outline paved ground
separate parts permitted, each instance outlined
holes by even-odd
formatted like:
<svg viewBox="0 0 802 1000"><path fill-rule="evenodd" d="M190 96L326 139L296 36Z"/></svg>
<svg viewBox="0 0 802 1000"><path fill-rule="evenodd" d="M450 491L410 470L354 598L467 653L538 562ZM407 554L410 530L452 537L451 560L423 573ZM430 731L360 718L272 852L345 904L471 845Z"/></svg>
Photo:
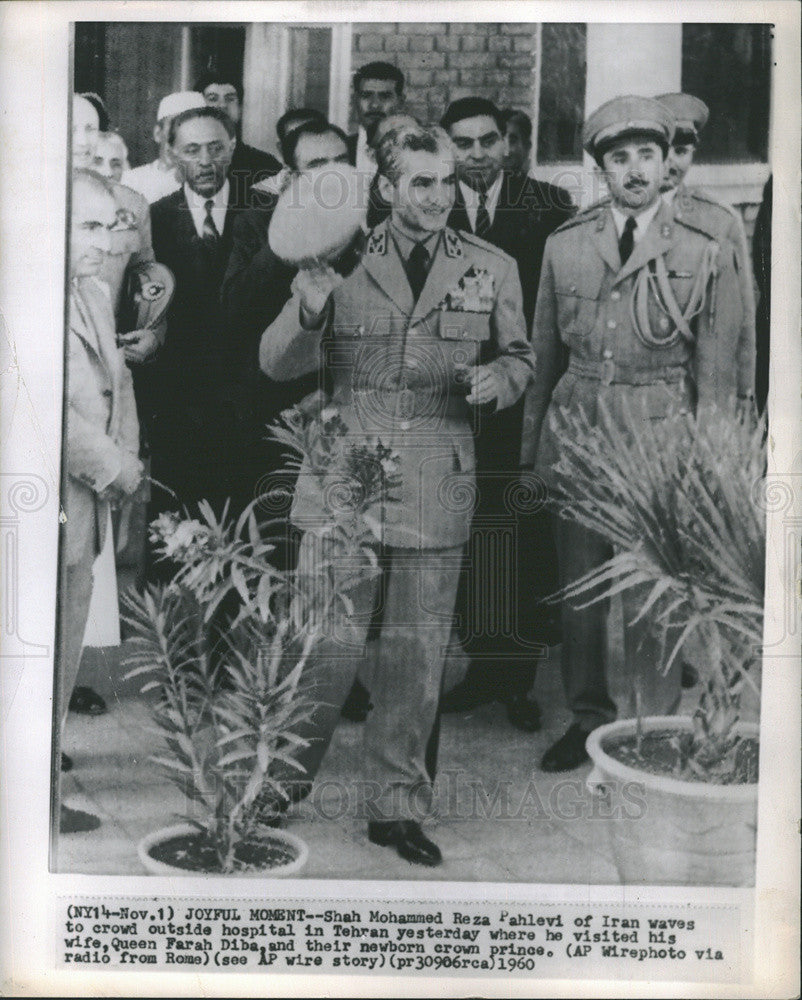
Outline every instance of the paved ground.
<svg viewBox="0 0 802 1000"><path fill-rule="evenodd" d="M502 707L495 705L444 718L437 788L438 815L426 829L442 849L445 861L434 877L444 880L601 884L619 881L607 843L605 819L591 813L591 800L583 788L589 765L564 775L546 775L536 767L543 752L569 722L559 679L559 647L550 650L538 673L534 691L543 709L544 728L532 736L511 728ZM75 769L63 779L65 802L94 811L104 819L99 831L59 838L56 864L59 871L105 874L142 874L135 847L144 834L173 821L182 806L181 797L148 759L155 748L146 706L132 688L115 680L120 674L118 651L88 651L80 677L102 691L109 701L110 713L97 719L70 714L64 748L74 758ZM361 747L361 726L342 721L311 797L290 812L286 826L310 844L310 859L302 875L311 878L358 879L426 879L434 876L430 870L407 864L391 850L370 844L365 837L365 820L359 816L357 785Z"/></svg>
<svg viewBox="0 0 802 1000"><path fill-rule="evenodd" d="M598 845L598 833L579 821L559 818L572 812L588 767L567 776L572 785L554 790L560 778L543 774L535 767L542 752L562 730L567 718L557 707L554 665L543 669L537 691L546 710L546 729L535 735L522 734L511 727L501 706L486 706L468 714L444 717L437 798L439 817L427 830L443 851L445 863L437 872L438 879L469 880L605 883L616 880L615 869ZM164 780L148 758L153 748L147 708L138 697L126 694L111 702L109 714L95 719L71 714L64 745L76 766L64 779L63 790L67 803L83 806L103 817L103 826L96 832L59 838L58 865L60 871L131 874L142 872L135 845L144 834L169 822L182 806L180 794ZM402 861L393 851L370 844L365 837L365 822L359 815L357 786L362 726L342 721L311 798L294 809L285 826L309 843L311 857L303 873L307 877L354 879L430 878L432 873Z"/></svg>

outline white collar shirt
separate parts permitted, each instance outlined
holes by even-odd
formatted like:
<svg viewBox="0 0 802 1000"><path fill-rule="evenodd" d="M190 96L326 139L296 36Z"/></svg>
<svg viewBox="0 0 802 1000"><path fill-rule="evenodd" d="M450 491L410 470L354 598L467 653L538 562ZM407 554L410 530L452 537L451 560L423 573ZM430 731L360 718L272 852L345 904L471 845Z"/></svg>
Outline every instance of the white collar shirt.
<svg viewBox="0 0 802 1000"><path fill-rule="evenodd" d="M459 185L472 230L476 230L476 220L479 204L480 193L460 180ZM486 199L485 204L492 226L503 180L503 170L498 175L486 192Z"/></svg>
<svg viewBox="0 0 802 1000"><path fill-rule="evenodd" d="M358 133L356 152L356 159L355 163L356 169L359 173L368 175L372 179L375 174L377 169L377 165L374 152L367 140L367 136L364 128L360 126Z"/></svg>
<svg viewBox="0 0 802 1000"><path fill-rule="evenodd" d="M205 197L192 190L186 182L184 186L184 192L190 210L197 235L203 238L203 228L206 215L206 203L211 200L213 204L211 214L219 235L223 234L228 204L229 190L229 181L227 178L223 185L217 193L210 197Z"/></svg>
<svg viewBox="0 0 802 1000"><path fill-rule="evenodd" d="M662 203L662 199L658 198L652 206L635 216L635 229L633 235L633 242L638 243L644 236L651 222L657 213ZM617 233L620 241L628 216L619 210L615 205L611 205L611 210Z"/></svg>

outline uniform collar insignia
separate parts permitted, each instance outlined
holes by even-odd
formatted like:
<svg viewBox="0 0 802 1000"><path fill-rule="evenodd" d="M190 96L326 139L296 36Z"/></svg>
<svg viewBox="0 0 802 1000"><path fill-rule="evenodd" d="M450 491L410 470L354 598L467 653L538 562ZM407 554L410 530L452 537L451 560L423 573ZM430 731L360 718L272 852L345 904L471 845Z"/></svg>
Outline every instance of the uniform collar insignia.
<svg viewBox="0 0 802 1000"><path fill-rule="evenodd" d="M453 259L463 258L464 254L462 242L458 234L447 227L444 232L444 247L446 256Z"/></svg>
<svg viewBox="0 0 802 1000"><path fill-rule="evenodd" d="M366 254L373 256L386 256L388 245L386 226L380 226L371 231L367 241Z"/></svg>

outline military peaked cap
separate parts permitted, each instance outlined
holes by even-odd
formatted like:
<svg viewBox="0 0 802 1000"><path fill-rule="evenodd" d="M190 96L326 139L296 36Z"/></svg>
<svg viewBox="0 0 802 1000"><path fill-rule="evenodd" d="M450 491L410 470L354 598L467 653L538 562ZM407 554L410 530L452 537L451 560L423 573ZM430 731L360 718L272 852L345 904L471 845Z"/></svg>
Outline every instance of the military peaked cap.
<svg viewBox="0 0 802 1000"><path fill-rule="evenodd" d="M646 134L654 137L666 145L670 142L674 126L673 115L666 106L654 99L631 95L617 97L600 106L586 120L583 131L583 146L589 154L597 158L617 141L635 134Z"/></svg>
<svg viewBox="0 0 802 1000"><path fill-rule="evenodd" d="M672 141L677 142L687 139L696 142L709 117L709 109L704 102L692 95L683 93L669 93L655 98L670 111L675 120L675 133Z"/></svg>

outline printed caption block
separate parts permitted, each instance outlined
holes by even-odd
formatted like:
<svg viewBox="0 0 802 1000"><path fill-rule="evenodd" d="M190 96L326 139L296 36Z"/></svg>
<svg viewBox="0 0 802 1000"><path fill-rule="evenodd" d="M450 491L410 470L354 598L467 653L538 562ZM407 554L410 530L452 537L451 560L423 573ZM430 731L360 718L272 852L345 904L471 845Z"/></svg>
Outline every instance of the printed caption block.
<svg viewBox="0 0 802 1000"><path fill-rule="evenodd" d="M137 969L276 972L379 973L518 974L545 978L574 977L733 982L741 980L743 953L741 909L737 906L674 906L655 904L553 904L397 901L388 909L387 900L365 901L290 900L265 906L264 899L225 901L196 898L170 899L86 897L59 900L55 941L58 967L88 969Z"/></svg>

